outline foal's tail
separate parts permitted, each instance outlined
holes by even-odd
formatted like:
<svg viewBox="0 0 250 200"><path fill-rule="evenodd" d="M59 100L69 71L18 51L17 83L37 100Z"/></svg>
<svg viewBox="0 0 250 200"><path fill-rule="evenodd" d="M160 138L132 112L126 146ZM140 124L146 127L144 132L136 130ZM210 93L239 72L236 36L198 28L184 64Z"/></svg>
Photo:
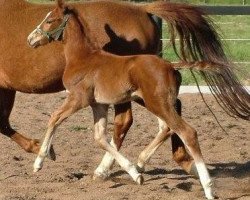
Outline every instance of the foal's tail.
<svg viewBox="0 0 250 200"><path fill-rule="evenodd" d="M168 23L169 27L170 36L170 40L176 53L181 60L190 61L199 61L197 60L207 61L215 63L227 64L228 62L224 51L218 34L215 30L212 22L205 14L202 9L198 8L198 7L185 4L167 2L161 1L163 2L157 1L159 2L155 2L143 5L140 7L148 13L155 15L163 19ZM178 52L175 41L178 35L180 42L180 48Z"/></svg>
<svg viewBox="0 0 250 200"><path fill-rule="evenodd" d="M187 62L183 61L179 63L174 63L173 66L176 69L184 69L197 70L206 82L215 98L219 104L229 115L233 116L237 116L243 119L248 120L250 119L250 95L248 91L243 87L235 76L232 71L228 66L224 66L209 62L202 61L192 62Z"/></svg>

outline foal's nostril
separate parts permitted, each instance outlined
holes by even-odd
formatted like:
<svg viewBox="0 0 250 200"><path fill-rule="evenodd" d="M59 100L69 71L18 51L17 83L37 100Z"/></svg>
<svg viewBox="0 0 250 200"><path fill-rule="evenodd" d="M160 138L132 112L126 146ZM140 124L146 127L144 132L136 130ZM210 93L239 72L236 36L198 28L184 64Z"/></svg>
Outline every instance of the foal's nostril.
<svg viewBox="0 0 250 200"><path fill-rule="evenodd" d="M33 40L29 37L28 36L27 41L28 45L32 47L33 46L31 40Z"/></svg>
<svg viewBox="0 0 250 200"><path fill-rule="evenodd" d="M31 47L36 48L37 46L37 42L33 40L35 39L32 37L28 37L27 40L28 45Z"/></svg>

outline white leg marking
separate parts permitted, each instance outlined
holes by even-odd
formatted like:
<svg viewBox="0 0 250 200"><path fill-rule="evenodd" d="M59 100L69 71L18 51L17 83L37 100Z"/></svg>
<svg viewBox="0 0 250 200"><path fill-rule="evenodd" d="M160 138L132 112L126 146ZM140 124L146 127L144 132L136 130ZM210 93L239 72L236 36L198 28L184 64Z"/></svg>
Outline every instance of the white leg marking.
<svg viewBox="0 0 250 200"><path fill-rule="evenodd" d="M195 164L200 178L200 180L204 190L206 198L209 199L214 199L212 188L212 181L210 177L209 173L206 167L205 163L201 162L199 162Z"/></svg>
<svg viewBox="0 0 250 200"><path fill-rule="evenodd" d="M106 152L101 162L97 168L94 173L94 179L95 177L95 176L105 178L103 179L107 178L110 174L110 170L112 167L114 163L114 161L115 161L113 156L108 152ZM112 147L113 146L116 150L117 148L114 142L113 137L110 143Z"/></svg>
<svg viewBox="0 0 250 200"><path fill-rule="evenodd" d="M180 136L181 139L188 149L190 151L191 155L194 159L195 164L199 177L200 181L205 193L206 198L209 199L214 199L214 195L212 189L212 181L210 177L209 173L205 164L202 158L202 156L198 158L197 156L194 156L194 154L190 147L189 146L185 144L185 140Z"/></svg>
<svg viewBox="0 0 250 200"><path fill-rule="evenodd" d="M93 108L94 117L95 123L95 140L100 144L102 148L111 154L123 169L129 173L133 179L135 181L140 184L142 183L142 178L141 174L137 172L136 168L130 161L117 151L117 149L112 146L111 145L107 140L106 134L107 118L107 107L103 105L98 105L94 107Z"/></svg>
<svg viewBox="0 0 250 200"><path fill-rule="evenodd" d="M44 160L48 154L50 150L53 138L53 132L55 131L54 128L48 128L48 129L46 133L45 138L40 149L37 157L35 161L33 166L34 170L34 172L36 172L40 170L41 169L42 169L43 164Z"/></svg>

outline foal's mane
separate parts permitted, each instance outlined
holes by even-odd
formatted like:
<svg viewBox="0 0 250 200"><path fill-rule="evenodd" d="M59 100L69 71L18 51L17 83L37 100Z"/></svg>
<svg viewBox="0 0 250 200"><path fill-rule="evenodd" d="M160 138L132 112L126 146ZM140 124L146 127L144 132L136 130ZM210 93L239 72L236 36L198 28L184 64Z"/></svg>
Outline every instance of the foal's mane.
<svg viewBox="0 0 250 200"><path fill-rule="evenodd" d="M92 35L87 22L82 18L77 10L77 9L66 6L64 11L64 15L69 15L73 16L76 20L80 27L81 33L82 33L84 38L88 43L90 47L94 50L98 50L102 48L98 45L98 43L96 38L93 34Z"/></svg>

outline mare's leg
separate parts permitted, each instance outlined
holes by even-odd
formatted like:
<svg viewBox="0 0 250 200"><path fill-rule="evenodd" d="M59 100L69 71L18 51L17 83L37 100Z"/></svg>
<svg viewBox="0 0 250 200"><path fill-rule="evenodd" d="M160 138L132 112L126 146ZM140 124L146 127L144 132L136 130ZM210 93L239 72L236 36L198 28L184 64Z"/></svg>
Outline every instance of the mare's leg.
<svg viewBox="0 0 250 200"><path fill-rule="evenodd" d="M139 184L142 184L143 180L142 176L136 169L136 168L131 162L118 152L118 150L111 145L108 141L106 133L107 122L107 118L108 106L106 105L96 104L98 105L92 106L94 116L95 130L95 139L104 150L110 153L124 170L128 172L133 179L133 180Z"/></svg>
<svg viewBox="0 0 250 200"><path fill-rule="evenodd" d="M185 145L176 133L175 133L171 135L172 148L173 158L179 166L181 166L188 174L195 175L198 179L198 176L197 171L195 167L193 158L189 155L185 148ZM181 116L182 108L181 101L178 99L177 98L175 105L175 109L177 113Z"/></svg>
<svg viewBox="0 0 250 200"><path fill-rule="evenodd" d="M115 117L114 121L115 125L114 130L114 134L110 143L113 147L119 150L126 135L133 121L132 114L131 106L131 102L130 102L114 106L115 110ZM95 171L93 177L94 179L99 178L106 179L109 175L110 169L111 169L113 165L115 160L112 155L108 152L106 152L101 162Z"/></svg>
<svg viewBox="0 0 250 200"><path fill-rule="evenodd" d="M12 129L10 124L9 123L9 117L14 104L15 96L16 92L14 91L4 89L0 89L0 132L4 135L11 138L14 141L20 146L27 152L38 153L39 149L39 144L38 140L36 140L30 139L17 132L13 129Z"/></svg>
<svg viewBox="0 0 250 200"><path fill-rule="evenodd" d="M127 103L116 105L114 106L115 110L115 120L114 118L115 127L114 134L113 138L118 150L121 148L122 144L127 133L133 122L132 111L131 106L131 102L127 102Z"/></svg>
<svg viewBox="0 0 250 200"><path fill-rule="evenodd" d="M82 102L80 97L76 95L70 94L69 94L64 103L61 107L52 114L50 119L48 123L47 132L46 130L45 138L43 142L37 157L34 164L34 172L35 172L39 171L42 167L45 158L48 154L50 149L53 137L54 134L56 129L64 119L68 118L71 115L77 111L82 107Z"/></svg>

